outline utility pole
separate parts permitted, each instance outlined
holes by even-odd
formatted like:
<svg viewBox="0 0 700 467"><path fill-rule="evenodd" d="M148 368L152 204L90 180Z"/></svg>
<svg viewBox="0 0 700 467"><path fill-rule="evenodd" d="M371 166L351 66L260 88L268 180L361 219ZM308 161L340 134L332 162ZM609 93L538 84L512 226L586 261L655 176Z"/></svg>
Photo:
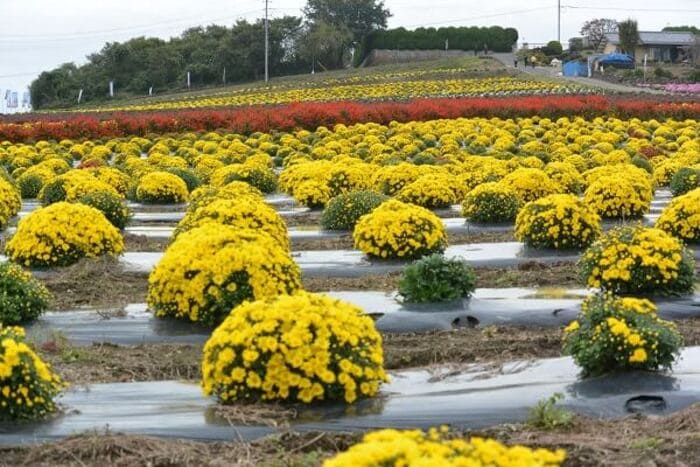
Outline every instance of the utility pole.
<svg viewBox="0 0 700 467"><path fill-rule="evenodd" d="M265 30L265 82L267 83L269 80L269 25L268 12L269 0L265 0L265 22L264 26Z"/></svg>
<svg viewBox="0 0 700 467"><path fill-rule="evenodd" d="M558 7L557 14L558 12L557 29L557 39L560 44L561 42L561 0L558 0Z"/></svg>

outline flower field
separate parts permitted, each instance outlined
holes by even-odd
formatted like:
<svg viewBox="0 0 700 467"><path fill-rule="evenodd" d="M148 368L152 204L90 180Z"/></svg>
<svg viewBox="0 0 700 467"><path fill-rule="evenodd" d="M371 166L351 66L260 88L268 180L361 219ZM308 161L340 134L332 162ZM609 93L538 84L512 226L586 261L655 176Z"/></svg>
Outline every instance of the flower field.
<svg viewBox="0 0 700 467"><path fill-rule="evenodd" d="M426 465L545 466L675 460L696 458L696 441L676 418L697 415L700 330L698 267L700 259L700 104L581 93L577 88L516 78L461 79L459 68L341 79L297 88L288 86L68 114L42 114L0 124L0 434L13 462L36 460L34 448L15 445L46 441L40 459L66 452L85 461L87 454L69 443L144 443L137 464L158 463L155 452L171 452L175 464L232 459L211 451L221 444L229 454L248 449L247 465ZM669 450L639 449L614 444L616 432L668 442ZM131 448L114 455L125 461Z"/></svg>

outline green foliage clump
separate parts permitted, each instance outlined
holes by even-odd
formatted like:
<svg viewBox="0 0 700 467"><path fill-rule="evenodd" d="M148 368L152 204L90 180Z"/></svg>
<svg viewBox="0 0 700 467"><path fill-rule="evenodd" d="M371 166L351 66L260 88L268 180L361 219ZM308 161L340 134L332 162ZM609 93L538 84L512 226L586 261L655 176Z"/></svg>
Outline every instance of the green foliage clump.
<svg viewBox="0 0 700 467"><path fill-rule="evenodd" d="M448 259L440 254L433 254L416 261L405 269L399 281L399 294L403 297L405 302L416 303L453 301L462 298L468 298L475 289L476 277L472 268L459 259Z"/></svg>
<svg viewBox="0 0 700 467"><path fill-rule="evenodd" d="M533 407L529 411L527 422L530 426L540 429L549 430L571 426L575 414L565 409L556 405L564 396L560 393L556 393L548 398L540 401Z"/></svg>
<svg viewBox="0 0 700 467"><path fill-rule="evenodd" d="M38 195L39 196L39 200L43 206L45 206L62 201L66 200L66 192L63 178L58 177L46 183L40 191Z"/></svg>
<svg viewBox="0 0 700 467"><path fill-rule="evenodd" d="M644 157L637 155L632 158L631 162L633 165L646 171L650 174L653 174L653 167L651 163Z"/></svg>
<svg viewBox="0 0 700 467"><path fill-rule="evenodd" d="M700 187L700 168L688 167L684 167L677 171L672 178L670 184L670 189L674 197L675 196L679 196Z"/></svg>
<svg viewBox="0 0 700 467"><path fill-rule="evenodd" d="M17 182L23 199L36 198L41 190L43 186L44 181L39 175L35 174L24 174L18 178Z"/></svg>
<svg viewBox="0 0 700 467"><path fill-rule="evenodd" d="M267 168L253 167L239 173L232 173L225 178L223 185L225 185L234 181L242 181L247 183L265 193L272 193L276 191L277 187L277 179L273 171Z"/></svg>
<svg viewBox="0 0 700 467"><path fill-rule="evenodd" d="M202 183L200 179L193 171L189 169L185 169L177 167L173 167L163 170L173 174L179 177L186 183L188 191L190 193L201 185Z"/></svg>
<svg viewBox="0 0 700 467"><path fill-rule="evenodd" d="M95 208L102 212L109 222L117 228L123 230L129 221L131 214L130 210L122 200L115 193L104 191L96 191L85 195L79 198L78 202Z"/></svg>
<svg viewBox="0 0 700 467"><path fill-rule="evenodd" d="M323 211L321 218L321 226L327 230L352 230L359 219L373 210L389 198L387 196L371 191L357 191L339 195L331 199Z"/></svg>
<svg viewBox="0 0 700 467"><path fill-rule="evenodd" d="M0 263L0 325L14 325L32 321L40 316L49 306L50 294L43 284L34 278L30 273L25 271L19 266L9 262Z"/></svg>

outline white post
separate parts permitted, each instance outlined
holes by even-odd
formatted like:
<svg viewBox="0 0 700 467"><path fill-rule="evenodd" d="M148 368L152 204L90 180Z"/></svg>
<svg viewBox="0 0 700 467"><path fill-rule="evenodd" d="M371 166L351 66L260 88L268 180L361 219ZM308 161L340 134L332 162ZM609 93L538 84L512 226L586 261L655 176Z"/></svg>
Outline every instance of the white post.
<svg viewBox="0 0 700 467"><path fill-rule="evenodd" d="M646 83L647 65L648 54L646 53L644 54L643 65L643 82Z"/></svg>
<svg viewBox="0 0 700 467"><path fill-rule="evenodd" d="M153 86L149 87L149 96L152 96L153 92L153 87L151 87Z"/></svg>
<svg viewBox="0 0 700 467"><path fill-rule="evenodd" d="M112 97L114 96L114 83L113 81L109 81L109 96Z"/></svg>
<svg viewBox="0 0 700 467"><path fill-rule="evenodd" d="M557 10L558 14L557 23L557 40L560 44L561 42L561 0L558 0Z"/></svg>
<svg viewBox="0 0 700 467"><path fill-rule="evenodd" d="M223 70L223 74L222 81L225 86L226 82L226 67L224 67Z"/></svg>
<svg viewBox="0 0 700 467"><path fill-rule="evenodd" d="M78 105L81 101L83 93L83 89L81 88L79 91L77 99Z"/></svg>
<svg viewBox="0 0 700 467"><path fill-rule="evenodd" d="M190 89L191 83L191 78L189 70L187 73L187 88Z"/></svg>

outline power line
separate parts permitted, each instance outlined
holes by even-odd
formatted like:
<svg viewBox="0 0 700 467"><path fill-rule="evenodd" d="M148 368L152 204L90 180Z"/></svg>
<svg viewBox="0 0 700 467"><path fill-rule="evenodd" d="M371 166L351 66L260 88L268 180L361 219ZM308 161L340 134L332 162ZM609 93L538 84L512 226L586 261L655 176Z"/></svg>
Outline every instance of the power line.
<svg viewBox="0 0 700 467"><path fill-rule="evenodd" d="M674 12L683 13L696 12L700 12L700 9L678 9L644 8L632 7L634 8L607 7L586 6L568 5L562 5L563 8L579 9L586 10L600 10L623 11L629 11L636 12L640 11L647 12Z"/></svg>
<svg viewBox="0 0 700 467"><path fill-rule="evenodd" d="M24 35L1 35L0 40L6 41L7 40L24 41L33 39L38 40L70 40L83 39L92 36L99 36L107 33L120 32L127 32L135 30L148 29L152 29L155 27L181 22L194 22L199 23L206 22L227 20L254 13L259 13L261 9L255 9L221 17L206 19L193 19L192 17L173 19L172 20L127 27L88 31L66 34L42 34L36 35L32 34Z"/></svg>
<svg viewBox="0 0 700 467"><path fill-rule="evenodd" d="M552 5L520 10L514 10L506 12L492 14L461 18L450 20L418 24L404 25L403 27L407 28L446 24L455 23L466 21L496 17L508 16L516 14L528 13L537 11L554 9L556 7Z"/></svg>
<svg viewBox="0 0 700 467"><path fill-rule="evenodd" d="M35 72L31 72L19 73L4 75L0 75L0 78L10 78L26 76L35 75L43 72L41 71L37 71Z"/></svg>

